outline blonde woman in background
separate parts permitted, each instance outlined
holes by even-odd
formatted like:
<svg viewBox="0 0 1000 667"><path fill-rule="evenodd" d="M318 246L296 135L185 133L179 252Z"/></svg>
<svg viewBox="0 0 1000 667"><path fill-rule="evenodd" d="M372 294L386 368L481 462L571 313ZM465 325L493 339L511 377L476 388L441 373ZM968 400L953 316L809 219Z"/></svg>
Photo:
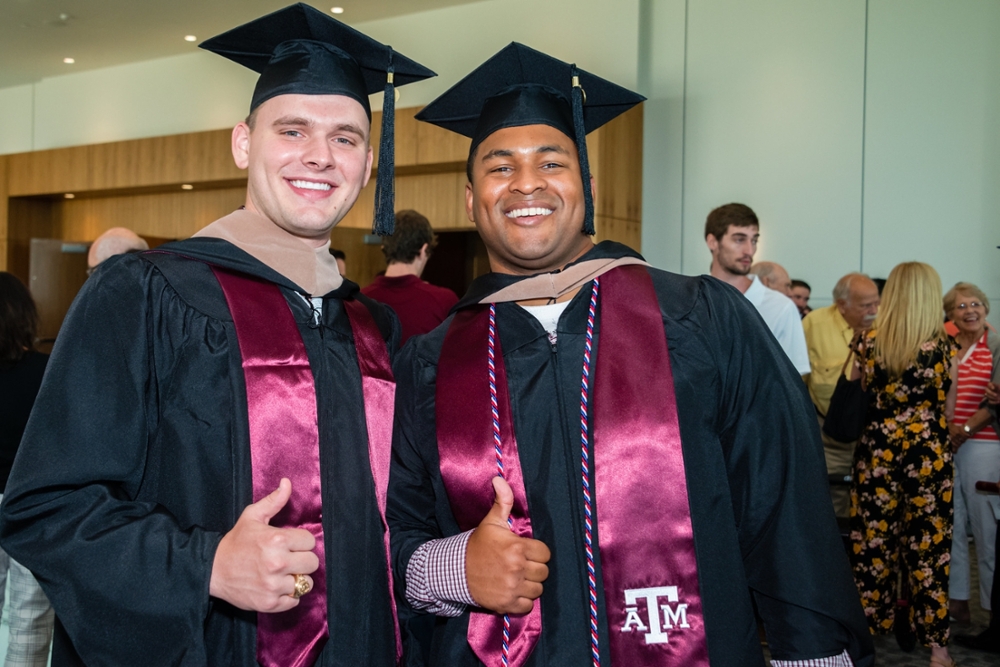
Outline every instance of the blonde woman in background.
<svg viewBox="0 0 1000 667"><path fill-rule="evenodd" d="M1000 480L1000 438L992 426L995 420L984 400L987 386L1000 364L1000 335L988 328L989 300L978 286L960 281L944 296L944 311L959 331L954 339L959 347L955 413L949 424L950 439L955 455L954 528L949 589L950 599L950 616L961 622L970 622L970 569L967 522L971 525L976 547L980 587L980 602L983 609L990 610L990 595L994 573L994 544L1000 512L1000 499L996 495L977 492L974 485L978 480Z"/></svg>
<svg viewBox="0 0 1000 667"><path fill-rule="evenodd" d="M947 648L949 637L949 601L947 591L952 533L953 466L948 434L948 418L954 402L955 345L943 329L941 281L936 271L926 263L908 262L894 267L883 291L880 309L871 329L855 343L857 356L851 379L862 377L871 397L865 428L855 452L851 502L852 565L865 612L873 633L882 634L892 631L894 621L912 623L918 639L931 650L931 667L955 667ZM903 558L911 591L910 619L894 619L899 558Z"/></svg>

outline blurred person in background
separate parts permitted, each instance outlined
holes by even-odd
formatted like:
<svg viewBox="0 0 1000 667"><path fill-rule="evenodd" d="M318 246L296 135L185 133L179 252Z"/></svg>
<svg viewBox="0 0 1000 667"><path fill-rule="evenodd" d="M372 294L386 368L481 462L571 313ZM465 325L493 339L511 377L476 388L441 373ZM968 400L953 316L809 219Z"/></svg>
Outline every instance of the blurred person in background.
<svg viewBox="0 0 1000 667"><path fill-rule="evenodd" d="M730 203L713 209L707 217L705 227L705 242L712 256L709 274L739 290L754 306L800 375L805 377L810 371L809 360L799 314L795 305L782 293L765 286L759 276L750 273L759 238L759 219L750 207L740 203Z"/></svg>
<svg viewBox="0 0 1000 667"><path fill-rule="evenodd" d="M813 310L808 304L811 294L811 288L809 284L803 280L793 279L791 283L790 297L796 305L799 310L800 314L803 318Z"/></svg>
<svg viewBox="0 0 1000 667"><path fill-rule="evenodd" d="M457 295L449 289L433 285L420 278L436 244L436 239L429 221L425 216L414 210L405 210L395 213L395 229L392 235L383 239L382 250L387 262L387 267L383 275L378 276L370 285L362 289L363 294L393 308L400 321L402 332L400 345L414 335L428 333L445 320L450 310L458 301Z"/></svg>
<svg viewBox="0 0 1000 667"><path fill-rule="evenodd" d="M943 327L940 277L931 266L916 261L896 265L888 278L873 327L856 342L852 379L862 378L870 396L866 425L855 451L855 464L851 492L851 557L858 589L873 634L887 634L896 622L913 624L918 639L931 650L930 667L956 667L947 650L949 639L948 598L947 587L952 536L953 466L947 419L953 408L956 346ZM911 592L910 618L895 618L900 554L904 559Z"/></svg>
<svg viewBox="0 0 1000 667"><path fill-rule="evenodd" d="M8 272L0 272L0 499L3 493L48 361L48 356L34 350L38 319L36 306L28 290L18 278ZM0 609L3 605L8 577L10 581L10 594L6 607L10 636L5 664L29 667L44 667L48 661L54 615L49 602L31 572L0 550Z"/></svg>
<svg viewBox="0 0 1000 667"><path fill-rule="evenodd" d="M877 287L866 275L854 272L843 276L833 289L834 304L815 310L802 320L811 367L807 381L810 397L815 407L820 426L828 474L843 478L851 475L856 441L842 442L831 438L822 429L833 393L849 355L851 341L871 326L878 311L879 299ZM848 517L850 504L849 488L842 485L833 485L830 490L836 516L843 518Z"/></svg>
<svg viewBox="0 0 1000 667"><path fill-rule="evenodd" d="M955 643L970 648L997 653L1000 653L1000 612L996 611L1000 608L1000 577L994 576L991 595L991 605L992 611L989 626L977 635L961 634L955 636ZM1000 368L994 374L992 382L988 384L986 392L987 404L994 417L994 428L1000 435L1000 392L997 387L1000 383ZM998 518L998 528L994 544L994 556L1000 552L1000 518ZM994 560L994 573L996 563ZM1000 486L1000 480L996 483Z"/></svg>
<svg viewBox="0 0 1000 667"><path fill-rule="evenodd" d="M976 481L1000 479L1000 439L992 426L994 418L985 402L986 387L1000 365L1000 335L988 328L989 300L978 287L970 283L959 282L944 296L944 312L958 330L955 340L959 347L959 360L955 412L949 423L949 435L955 454L954 534L951 555L951 570L949 588L951 618L967 624L971 619L969 606L970 590L970 566L967 524L971 527L976 547L980 588L980 602L984 609L991 610L989 597L994 576L994 547L997 521L1000 517L1000 497L975 491Z"/></svg>
<svg viewBox="0 0 1000 667"><path fill-rule="evenodd" d="M786 270L779 263L768 261L763 261L752 264L750 273L758 276L763 285L786 296L791 297L791 280Z"/></svg>
<svg viewBox="0 0 1000 667"><path fill-rule="evenodd" d="M134 252L144 251L149 249L147 242L131 230L121 227L114 227L101 234L91 245L88 252L88 275L100 264L113 256Z"/></svg>

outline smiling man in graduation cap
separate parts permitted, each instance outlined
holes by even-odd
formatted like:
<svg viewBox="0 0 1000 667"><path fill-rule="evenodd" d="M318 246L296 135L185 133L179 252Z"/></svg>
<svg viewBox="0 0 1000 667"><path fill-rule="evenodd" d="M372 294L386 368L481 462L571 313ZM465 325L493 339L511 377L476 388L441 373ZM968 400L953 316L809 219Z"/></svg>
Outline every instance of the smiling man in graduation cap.
<svg viewBox="0 0 1000 667"><path fill-rule="evenodd" d="M399 326L391 312L360 295L357 286L342 278L328 249L331 230L349 211L371 175L371 93L385 91L376 231L391 234L393 86L431 77L434 73L316 10L300 3L236 28L201 45L260 72L248 119L232 131L235 162L249 171L246 207L211 224L191 239L105 262L86 284L65 321L5 495L0 529L4 548L34 571L58 615L54 665L251 665L276 666L395 665L400 653L384 524L393 388L389 356L397 347Z"/></svg>
<svg viewBox="0 0 1000 667"><path fill-rule="evenodd" d="M641 101L641 96L514 42L424 109L417 117L472 138L465 205L487 246L492 272L476 280L445 324L408 344L395 365L398 390L388 510L395 570L411 608L439 616L427 638L419 611L406 623L411 635L424 641L424 658L432 665L590 666L647 667L671 665L729 667L764 665L753 607L762 617L776 665L873 665L872 643L829 502L819 434L799 376L753 309L738 292L711 277L685 277L650 268L635 251L614 242L593 243L593 182L587 166L585 135Z"/></svg>

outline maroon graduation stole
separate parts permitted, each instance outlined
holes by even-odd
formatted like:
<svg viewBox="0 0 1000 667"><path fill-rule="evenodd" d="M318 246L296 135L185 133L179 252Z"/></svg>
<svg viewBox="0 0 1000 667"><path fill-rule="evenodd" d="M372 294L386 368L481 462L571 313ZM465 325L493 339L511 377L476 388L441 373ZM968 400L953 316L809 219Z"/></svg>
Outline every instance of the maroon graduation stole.
<svg viewBox="0 0 1000 667"><path fill-rule="evenodd" d="M275 490L283 476L292 481L292 495L285 507L269 522L273 526L305 528L315 535L319 569L311 575L315 585L292 610L273 614L258 613L257 658L264 667L309 667L314 664L328 639L326 578L316 391L306 349L292 312L279 288L272 283L217 267L211 267L221 286L234 321L246 382L254 503ZM395 386L384 341L367 308L357 301L345 301L361 373L371 466L383 527L391 442L391 427ZM402 651L394 600L392 604L396 635L397 663ZM389 566L388 533L385 529L386 562L391 599L393 586Z"/></svg>
<svg viewBox="0 0 1000 667"><path fill-rule="evenodd" d="M582 488L588 568L594 568L591 547L591 492L597 500L597 526L612 662L615 667L705 666L709 665L673 380L662 318L651 278L643 266L622 266L608 271L594 281L582 375L581 400ZM437 435L442 477L454 515L462 530L474 529L491 508L494 496L491 479L497 474L497 459L502 455L503 473L514 491L512 530L520 536L531 537L530 515L514 434L503 359L497 335L490 357L490 305L460 310L447 332L439 363L436 390ZM485 665L524 665L541 632L541 610L537 599L530 614L510 617L506 633L502 616L481 610L471 611L468 634L470 646ZM595 573L590 571L589 610L593 665L599 665ZM600 287L601 295L601 345L594 374L590 373L591 343ZM491 406L490 381L495 376L496 405ZM593 438L593 462L588 459L588 441ZM593 466L593 490L589 482L591 462Z"/></svg>

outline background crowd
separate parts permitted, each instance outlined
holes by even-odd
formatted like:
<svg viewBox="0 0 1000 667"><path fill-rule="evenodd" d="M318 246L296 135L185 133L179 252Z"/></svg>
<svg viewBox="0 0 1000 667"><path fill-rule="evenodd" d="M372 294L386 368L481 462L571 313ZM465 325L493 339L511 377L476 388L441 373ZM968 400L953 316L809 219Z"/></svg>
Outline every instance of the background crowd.
<svg viewBox="0 0 1000 667"><path fill-rule="evenodd" d="M807 384L821 430L835 512L844 524L857 585L873 633L915 633L916 639L931 649L932 665L952 665L948 650L951 622L970 623L970 534L975 545L982 608L991 612L1000 506L995 484L1000 478L1000 430L996 415L996 383L1000 381L1000 336L986 321L991 307L985 293L974 284L961 281L944 294L936 269L918 261L897 265L885 281L854 272L844 275L833 288L833 305L813 311L808 304L812 288L773 262L752 263L761 227L755 213L743 204L731 204L714 209L707 219L705 237L713 258L711 274L740 289L755 306ZM838 382L859 381L867 401L861 436L848 442L831 436L824 425ZM977 635L959 634L955 641L972 648L1000 652L1000 626L995 617L989 628ZM789 324L789 313L796 309L802 325ZM908 606L897 607L900 597L907 599Z"/></svg>

